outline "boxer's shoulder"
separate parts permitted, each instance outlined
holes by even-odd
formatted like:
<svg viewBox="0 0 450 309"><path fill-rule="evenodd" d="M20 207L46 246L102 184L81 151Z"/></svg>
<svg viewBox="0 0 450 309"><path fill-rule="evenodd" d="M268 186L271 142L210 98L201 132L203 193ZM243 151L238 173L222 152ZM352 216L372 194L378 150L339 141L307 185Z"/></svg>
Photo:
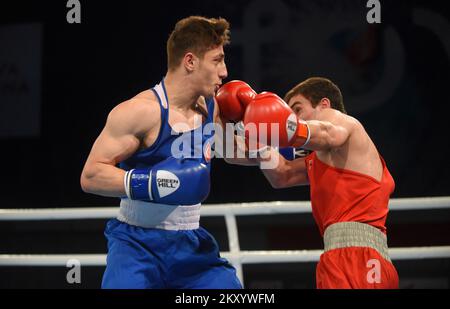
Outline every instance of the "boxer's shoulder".
<svg viewBox="0 0 450 309"><path fill-rule="evenodd" d="M144 91L132 98L119 104L115 107L113 109L108 116L108 122L112 125L122 128L123 131L137 135L148 132L155 127L159 127L160 121L160 107L157 99L151 91Z"/></svg>
<svg viewBox="0 0 450 309"><path fill-rule="evenodd" d="M152 101L157 102L157 98L152 90L148 89L147 89L135 95L132 99L136 99Z"/></svg>
<svg viewBox="0 0 450 309"><path fill-rule="evenodd" d="M326 121L331 123L334 125L345 127L345 128L351 130L359 128L357 127L362 127L361 123L355 118L346 114L343 113L335 109L329 108L323 110L317 120L322 121Z"/></svg>
<svg viewBox="0 0 450 309"><path fill-rule="evenodd" d="M160 106L158 100L158 99L154 93L150 90L146 90L141 92L132 98L128 100L131 106L139 112L142 112L153 113L160 110ZM155 114L159 116L159 113Z"/></svg>

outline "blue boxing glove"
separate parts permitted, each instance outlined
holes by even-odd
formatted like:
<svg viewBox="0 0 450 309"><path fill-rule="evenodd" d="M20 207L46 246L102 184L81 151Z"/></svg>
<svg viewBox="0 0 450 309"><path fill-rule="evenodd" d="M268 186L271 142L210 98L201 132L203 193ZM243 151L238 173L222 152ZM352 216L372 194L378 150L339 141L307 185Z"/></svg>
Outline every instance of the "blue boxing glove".
<svg viewBox="0 0 450 309"><path fill-rule="evenodd" d="M278 148L279 153L287 160L291 161L295 159L305 157L309 155L312 151L300 148L288 147Z"/></svg>
<svg viewBox="0 0 450 309"><path fill-rule="evenodd" d="M177 159L169 156L169 158L156 164L153 167L144 169L133 169L126 172L124 180L125 188L128 198L135 200L149 201L157 203L176 205L192 205L200 203L207 198L210 188L210 184L209 171L207 166L197 159Z"/></svg>

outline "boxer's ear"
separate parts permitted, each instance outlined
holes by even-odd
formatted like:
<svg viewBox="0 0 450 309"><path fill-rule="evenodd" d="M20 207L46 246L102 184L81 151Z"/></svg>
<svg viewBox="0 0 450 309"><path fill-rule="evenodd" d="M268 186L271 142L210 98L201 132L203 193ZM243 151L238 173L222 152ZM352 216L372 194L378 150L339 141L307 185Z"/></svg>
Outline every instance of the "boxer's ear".
<svg viewBox="0 0 450 309"><path fill-rule="evenodd" d="M319 103L319 106L323 109L327 108L331 108L331 103L329 99L327 98L322 98Z"/></svg>
<svg viewBox="0 0 450 309"><path fill-rule="evenodd" d="M187 53L186 53L183 59L183 64L185 68L188 73L192 73L194 70L198 59L193 53L189 52Z"/></svg>

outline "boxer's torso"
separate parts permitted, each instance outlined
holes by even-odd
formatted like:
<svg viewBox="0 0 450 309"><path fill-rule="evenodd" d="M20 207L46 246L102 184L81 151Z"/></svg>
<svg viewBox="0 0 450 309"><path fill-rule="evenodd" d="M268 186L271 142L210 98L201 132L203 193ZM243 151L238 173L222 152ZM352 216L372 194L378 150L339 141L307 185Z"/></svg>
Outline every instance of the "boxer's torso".
<svg viewBox="0 0 450 309"><path fill-rule="evenodd" d="M209 167L210 165L210 152L213 145L214 130L204 130L205 126L213 124L214 106L214 102L213 98L206 100L202 97L198 100L197 105L188 110L177 110L177 108L171 106L163 82L162 82L150 90L145 91L137 95L136 99L148 100L148 104L155 104L159 105L159 111L160 115L154 125L145 135L140 138L140 147L138 151L129 158L120 163L120 167L125 170L136 168L144 168L149 167L175 154L172 153L172 144L179 138L183 136L187 138L191 137L189 142L182 145L190 149L181 149L185 151L190 151L191 155L195 156Z"/></svg>
<svg viewBox="0 0 450 309"><path fill-rule="evenodd" d="M202 117L202 122L206 122L207 110L206 100L202 97L200 97L197 102L197 106L184 111L177 110L171 106L168 107L169 111L168 123L172 128L177 126L177 124L181 124L185 125L184 130L176 130L181 133L195 129L199 125L196 122L197 117ZM152 127L148 127L145 135L139 136L140 144L139 150L152 146L155 142L160 132L161 123L161 119L159 116ZM160 114L160 106L158 102L158 99L152 90L145 90L134 97L133 100L140 100L144 101L146 105L155 107L152 112Z"/></svg>
<svg viewBox="0 0 450 309"><path fill-rule="evenodd" d="M327 227L333 223L351 221L366 223L376 227L385 232L385 222L388 210L388 204L389 198L395 187L394 181L383 159L379 154L375 146L360 123L355 121L356 127L351 133L346 143L337 149L329 151L317 151L308 156L305 160L309 181L313 215L322 235Z"/></svg>
<svg viewBox="0 0 450 309"><path fill-rule="evenodd" d="M366 132L363 126L354 118L343 114L343 117L339 117L340 121L350 122L353 129L347 141L341 147L327 151L316 151L316 155L320 160L328 165L338 168L349 170L370 176L378 180L380 180L382 176L382 164L377 150L374 144ZM339 123L333 123L339 125L343 125Z"/></svg>

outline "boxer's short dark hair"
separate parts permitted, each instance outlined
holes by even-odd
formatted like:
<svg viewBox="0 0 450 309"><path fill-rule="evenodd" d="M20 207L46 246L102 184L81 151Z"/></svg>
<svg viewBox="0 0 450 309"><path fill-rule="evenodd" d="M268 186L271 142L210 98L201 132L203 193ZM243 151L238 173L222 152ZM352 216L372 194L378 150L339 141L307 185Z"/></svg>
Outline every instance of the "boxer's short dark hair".
<svg viewBox="0 0 450 309"><path fill-rule="evenodd" d="M177 22L167 42L168 69L172 70L179 66L184 56L187 52L191 52L201 59L207 51L216 47L229 44L230 38L229 22L223 18L207 18L199 16L190 16Z"/></svg>
<svg viewBox="0 0 450 309"><path fill-rule="evenodd" d="M326 78L320 77L311 77L297 85L289 91L287 93L283 99L288 103L291 98L295 96L300 94L302 95L311 102L314 109L320 101L324 98L329 98L331 105L331 107L344 113L346 113L343 101L343 97L339 87L330 80Z"/></svg>

